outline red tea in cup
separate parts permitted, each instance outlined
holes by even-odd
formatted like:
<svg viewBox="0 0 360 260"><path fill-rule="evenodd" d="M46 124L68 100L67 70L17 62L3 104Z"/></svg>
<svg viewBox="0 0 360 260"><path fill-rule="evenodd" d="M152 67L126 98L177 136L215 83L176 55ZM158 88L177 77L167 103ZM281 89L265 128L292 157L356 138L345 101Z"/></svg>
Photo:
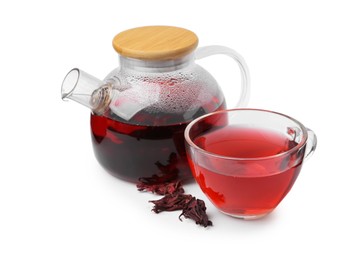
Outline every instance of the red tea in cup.
<svg viewBox="0 0 360 260"><path fill-rule="evenodd" d="M312 131L308 130L295 120L283 115L269 111L244 109L221 111L204 116L191 123L185 132L189 162L193 174L200 187L210 200L220 211L233 216L248 219L259 218L271 212L282 200L290 190L299 174L304 157L312 153L316 145L316 138ZM306 148L307 140L311 140L310 147Z"/></svg>

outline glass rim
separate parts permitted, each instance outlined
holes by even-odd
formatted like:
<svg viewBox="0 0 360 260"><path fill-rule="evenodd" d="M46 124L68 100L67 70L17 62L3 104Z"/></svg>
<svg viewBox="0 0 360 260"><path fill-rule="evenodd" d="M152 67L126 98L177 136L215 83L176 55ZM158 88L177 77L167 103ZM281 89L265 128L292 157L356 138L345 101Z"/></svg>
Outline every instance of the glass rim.
<svg viewBox="0 0 360 260"><path fill-rule="evenodd" d="M215 157L221 159L243 161L254 161L272 159L278 158L292 153L294 151L299 150L307 143L308 135L307 129L302 123L295 119L287 115L277 112L269 110L262 109L246 108L237 108L233 109L226 109L209 113L199 117L190 122L185 129L184 134L185 140L188 145L200 152L209 156ZM228 114L232 112L236 112L237 111L253 111L265 113L275 114L279 116L284 117L296 123L300 127L303 132L303 136L301 141L295 146L288 150L281 153L267 156L257 157L251 157L247 158L241 157L235 157L222 155L210 152L203 149L196 145L192 140L189 135L191 129L195 124L204 119L212 116L218 114Z"/></svg>

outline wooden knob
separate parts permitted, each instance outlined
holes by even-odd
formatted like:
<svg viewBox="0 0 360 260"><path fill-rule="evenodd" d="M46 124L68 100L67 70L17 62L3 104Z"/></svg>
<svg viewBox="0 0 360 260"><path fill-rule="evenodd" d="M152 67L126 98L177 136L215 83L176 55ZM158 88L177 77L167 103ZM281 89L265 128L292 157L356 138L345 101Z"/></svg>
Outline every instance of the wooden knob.
<svg viewBox="0 0 360 260"><path fill-rule="evenodd" d="M198 46L198 38L195 33L186 29L170 26L147 26L130 29L122 32L116 35L113 40L113 47L120 55L132 58L148 60L167 60L179 58L192 52Z"/></svg>

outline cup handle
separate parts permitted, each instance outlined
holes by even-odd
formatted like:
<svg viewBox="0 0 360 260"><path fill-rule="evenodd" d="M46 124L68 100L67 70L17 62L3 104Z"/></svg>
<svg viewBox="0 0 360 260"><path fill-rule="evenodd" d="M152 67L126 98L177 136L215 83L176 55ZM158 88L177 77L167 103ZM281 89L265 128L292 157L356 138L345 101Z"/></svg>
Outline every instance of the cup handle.
<svg viewBox="0 0 360 260"><path fill-rule="evenodd" d="M316 148L317 144L317 138L315 134L311 129L307 128L308 137L306 147L304 158L305 160L309 159L314 152Z"/></svg>
<svg viewBox="0 0 360 260"><path fill-rule="evenodd" d="M239 67L240 68L242 85L241 83L241 93L240 98L237 103L235 107L244 107L248 104L250 93L250 81L249 70L247 65L243 57L234 50L224 46L214 45L210 46L199 47L195 52L195 59L201 59L213 55L221 54L226 55L230 57L235 60Z"/></svg>

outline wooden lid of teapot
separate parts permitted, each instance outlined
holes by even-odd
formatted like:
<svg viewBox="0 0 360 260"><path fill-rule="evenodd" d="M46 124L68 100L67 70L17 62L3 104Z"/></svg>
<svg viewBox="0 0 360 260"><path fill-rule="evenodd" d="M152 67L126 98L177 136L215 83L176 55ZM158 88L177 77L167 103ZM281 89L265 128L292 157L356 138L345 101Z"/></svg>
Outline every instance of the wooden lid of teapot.
<svg viewBox="0 0 360 260"><path fill-rule="evenodd" d="M113 40L113 47L119 54L126 57L147 60L166 60L180 58L192 52L198 46L198 38L195 33L186 29L170 26L147 26L130 29L122 32L116 35Z"/></svg>

